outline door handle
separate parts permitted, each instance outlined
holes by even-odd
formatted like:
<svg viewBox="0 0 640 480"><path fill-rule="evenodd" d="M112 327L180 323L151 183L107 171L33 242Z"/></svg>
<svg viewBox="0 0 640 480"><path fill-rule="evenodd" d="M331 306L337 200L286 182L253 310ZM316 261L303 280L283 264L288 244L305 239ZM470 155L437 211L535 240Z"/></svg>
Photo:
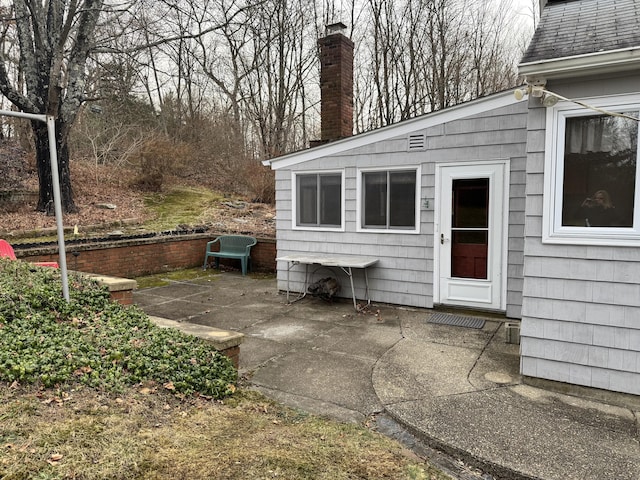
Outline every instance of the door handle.
<svg viewBox="0 0 640 480"><path fill-rule="evenodd" d="M441 244L444 244L444 235L445 234L441 233L440 240Z"/></svg>

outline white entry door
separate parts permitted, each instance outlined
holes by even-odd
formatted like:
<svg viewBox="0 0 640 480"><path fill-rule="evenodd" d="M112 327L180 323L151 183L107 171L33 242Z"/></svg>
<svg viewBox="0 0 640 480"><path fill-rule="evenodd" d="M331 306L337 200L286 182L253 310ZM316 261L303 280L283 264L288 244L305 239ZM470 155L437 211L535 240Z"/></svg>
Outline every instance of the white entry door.
<svg viewBox="0 0 640 480"><path fill-rule="evenodd" d="M505 214L508 210L508 200L507 161L483 164L443 165L436 167L438 205L435 230L436 274L434 303L499 310L505 310L503 286L506 263L506 228Z"/></svg>

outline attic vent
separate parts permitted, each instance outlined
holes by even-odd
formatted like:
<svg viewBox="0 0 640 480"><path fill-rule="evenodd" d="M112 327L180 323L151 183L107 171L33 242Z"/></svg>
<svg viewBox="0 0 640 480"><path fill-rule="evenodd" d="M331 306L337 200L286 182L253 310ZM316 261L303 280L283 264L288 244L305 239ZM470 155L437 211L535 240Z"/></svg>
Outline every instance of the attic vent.
<svg viewBox="0 0 640 480"><path fill-rule="evenodd" d="M409 135L408 140L408 151L424 150L425 148L426 139L424 134L412 134L414 135Z"/></svg>

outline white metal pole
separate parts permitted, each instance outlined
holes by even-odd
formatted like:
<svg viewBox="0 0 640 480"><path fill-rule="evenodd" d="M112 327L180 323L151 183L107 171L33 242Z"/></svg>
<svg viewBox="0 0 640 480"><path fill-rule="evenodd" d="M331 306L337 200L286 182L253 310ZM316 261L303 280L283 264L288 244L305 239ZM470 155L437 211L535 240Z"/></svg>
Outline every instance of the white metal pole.
<svg viewBox="0 0 640 480"><path fill-rule="evenodd" d="M61 273L63 295L66 301L69 302L69 293L65 246L62 210L60 186L58 169L57 146L55 132L55 117L48 115L46 119L49 143L50 161L53 189L55 215L56 219L59 254L59 265Z"/></svg>
<svg viewBox="0 0 640 480"><path fill-rule="evenodd" d="M60 193L60 189L58 169L57 146L55 136L55 118L51 116L12 111L0 110L0 115L23 118L45 122L47 126L50 155L50 165L52 173L54 204L57 228L57 233L59 253L59 266L61 271L63 295L66 301L69 302L69 294L65 244Z"/></svg>

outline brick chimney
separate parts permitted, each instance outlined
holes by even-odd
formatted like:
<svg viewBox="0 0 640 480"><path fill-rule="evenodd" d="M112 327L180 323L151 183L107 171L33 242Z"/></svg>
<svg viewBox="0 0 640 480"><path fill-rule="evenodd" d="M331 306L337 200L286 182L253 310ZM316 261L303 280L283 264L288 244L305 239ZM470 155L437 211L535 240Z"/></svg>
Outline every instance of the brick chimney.
<svg viewBox="0 0 640 480"><path fill-rule="evenodd" d="M321 100L321 141L312 142L312 146L352 136L353 132L353 59L354 43L342 33L346 30L346 25L339 23L326 26L326 36L318 40L321 67L320 76Z"/></svg>

